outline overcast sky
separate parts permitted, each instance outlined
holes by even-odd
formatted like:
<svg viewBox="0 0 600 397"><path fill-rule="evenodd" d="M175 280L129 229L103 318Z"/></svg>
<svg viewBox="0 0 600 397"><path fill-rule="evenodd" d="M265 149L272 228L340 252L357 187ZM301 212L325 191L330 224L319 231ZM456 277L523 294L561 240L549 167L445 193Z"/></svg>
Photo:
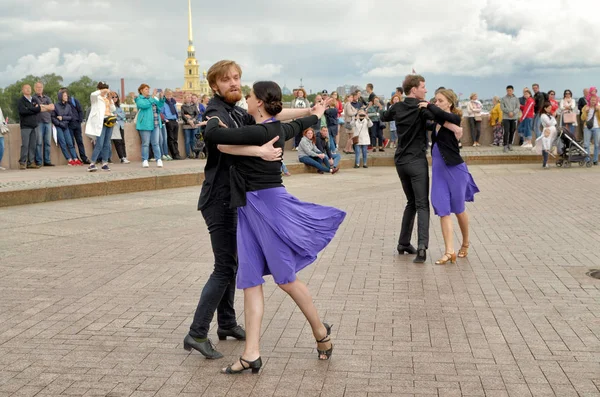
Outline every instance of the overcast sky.
<svg viewBox="0 0 600 397"><path fill-rule="evenodd" d="M388 96L412 69L425 76L430 92L443 85L467 96L477 91L481 98L504 94L506 84L513 84L519 94L523 87L538 81L544 91L555 89L559 98L565 88L572 89L577 97L584 86L599 85L600 53L598 42L600 2L596 0L363 0L234 0L222 1L192 0L196 54L202 70L221 59L233 59L242 65L244 83L250 84L258 79L271 79L291 88L298 86L301 77L307 90L334 90L338 85L374 83L376 93ZM117 89L120 77L126 78L126 92L134 91L142 81L154 87L181 87L187 44L187 0L0 0L0 86L5 86L29 74L56 73L62 75L67 83L83 75L110 82Z"/></svg>

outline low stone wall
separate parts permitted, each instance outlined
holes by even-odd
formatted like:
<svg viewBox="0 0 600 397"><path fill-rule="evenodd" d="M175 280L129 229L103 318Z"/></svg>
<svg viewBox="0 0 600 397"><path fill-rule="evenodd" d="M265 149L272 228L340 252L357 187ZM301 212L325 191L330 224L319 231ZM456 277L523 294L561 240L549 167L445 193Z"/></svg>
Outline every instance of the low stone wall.
<svg viewBox="0 0 600 397"><path fill-rule="evenodd" d="M10 132L5 136L5 152L1 164L4 167L10 169L19 169L19 163L21 140L20 128L19 125L9 125ZM133 123L127 123L125 127L125 139L128 159L132 161L141 161L141 142L140 137ZM484 145L492 144L493 138L492 128L489 123L489 116L484 115L482 122L480 143ZM60 165L66 165L67 163L58 146L52 142L51 157L52 164ZM462 141L463 145L471 145L472 141L470 133L467 119L463 117L462 126L464 130ZM344 149L348 136L344 127L340 125L340 139L339 143L340 149ZM180 128L178 141L180 154L185 154L185 141L182 128ZM84 142L86 150L86 155L91 156L93 149L91 140L84 135ZM119 160L113 146L113 163ZM389 139L389 128L384 129L384 136ZM286 149L289 150L292 146L291 140L286 143ZM515 136L515 141L518 141L518 136ZM85 131L85 124L82 129Z"/></svg>

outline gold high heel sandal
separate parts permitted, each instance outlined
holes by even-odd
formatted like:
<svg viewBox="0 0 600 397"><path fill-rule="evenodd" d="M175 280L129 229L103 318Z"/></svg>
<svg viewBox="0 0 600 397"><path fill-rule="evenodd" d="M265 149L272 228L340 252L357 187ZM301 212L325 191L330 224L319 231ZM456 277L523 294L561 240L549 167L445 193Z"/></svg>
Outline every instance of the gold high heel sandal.
<svg viewBox="0 0 600 397"><path fill-rule="evenodd" d="M458 257L461 258L465 258L468 256L468 252L469 244L465 245L463 244L458 252Z"/></svg>
<svg viewBox="0 0 600 397"><path fill-rule="evenodd" d="M442 265L448 263L446 262L456 263L456 253L452 252L453 253L445 253L444 256L435 262L436 265Z"/></svg>

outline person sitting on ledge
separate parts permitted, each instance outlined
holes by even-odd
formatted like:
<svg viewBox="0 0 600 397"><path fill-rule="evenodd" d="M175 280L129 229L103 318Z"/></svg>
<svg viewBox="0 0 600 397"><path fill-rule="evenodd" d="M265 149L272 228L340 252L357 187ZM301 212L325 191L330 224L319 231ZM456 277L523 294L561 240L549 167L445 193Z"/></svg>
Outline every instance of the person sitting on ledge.
<svg viewBox="0 0 600 397"><path fill-rule="evenodd" d="M324 159L328 161L330 167L333 167L334 170L339 170L339 163L341 159L341 155L336 152L336 148L334 138L329 135L329 127L324 126L320 128L320 133L316 137L316 146L322 153L326 154L326 158Z"/></svg>
<svg viewBox="0 0 600 397"><path fill-rule="evenodd" d="M337 172L337 169L331 168L326 158L326 155L319 150L316 145L316 139L313 128L308 128L303 132L303 136L297 148L298 152L299 161L309 166L316 168L319 174L324 174L325 172L333 174Z"/></svg>

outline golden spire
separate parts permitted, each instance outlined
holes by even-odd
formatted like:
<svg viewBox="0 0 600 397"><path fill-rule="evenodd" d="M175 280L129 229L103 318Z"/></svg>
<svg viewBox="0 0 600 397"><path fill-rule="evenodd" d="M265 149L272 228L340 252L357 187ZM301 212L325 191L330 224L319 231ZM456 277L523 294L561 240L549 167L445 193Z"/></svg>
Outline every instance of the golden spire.
<svg viewBox="0 0 600 397"><path fill-rule="evenodd" d="M188 58L195 58L195 49L193 43L192 22L191 4L191 0L188 0Z"/></svg>
<svg viewBox="0 0 600 397"><path fill-rule="evenodd" d="M193 41L192 24L191 2L191 0L188 0L188 37L189 45L193 45Z"/></svg>

